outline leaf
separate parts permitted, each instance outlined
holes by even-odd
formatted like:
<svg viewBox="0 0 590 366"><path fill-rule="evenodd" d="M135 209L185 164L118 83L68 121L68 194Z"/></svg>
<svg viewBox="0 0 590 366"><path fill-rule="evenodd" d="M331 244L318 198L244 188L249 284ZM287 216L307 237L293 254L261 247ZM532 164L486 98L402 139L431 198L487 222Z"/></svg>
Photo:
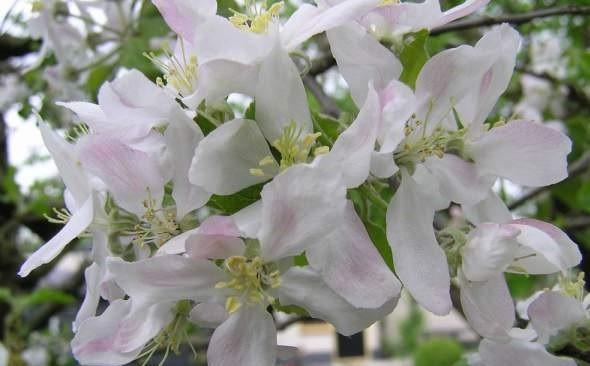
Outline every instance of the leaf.
<svg viewBox="0 0 590 366"><path fill-rule="evenodd" d="M261 199L260 193L264 185L263 183L246 188L232 195L225 196L213 195L208 203L209 206L216 208L227 214L232 214L256 202Z"/></svg>
<svg viewBox="0 0 590 366"><path fill-rule="evenodd" d="M99 89L104 82L109 79L111 75L113 70L113 66L104 64L96 67L92 69L88 75L85 86L86 90L91 97L95 100Z"/></svg>
<svg viewBox="0 0 590 366"><path fill-rule="evenodd" d="M256 108L255 101L254 101L250 103L246 110L244 114L244 118L246 119L255 120Z"/></svg>
<svg viewBox="0 0 590 366"><path fill-rule="evenodd" d="M312 118L314 129L322 134L317 140L323 145L332 146L334 142L337 138L339 134L340 130L340 122L336 119L321 113L315 112L312 114Z"/></svg>
<svg viewBox="0 0 590 366"><path fill-rule="evenodd" d="M428 52L426 48L426 43L429 34L427 30L423 30L406 36L405 40L405 44L399 54L399 58L403 66L403 71L399 80L413 88L415 87L416 80L421 69L428 59Z"/></svg>
<svg viewBox="0 0 590 366"><path fill-rule="evenodd" d="M12 303L13 297L10 288L0 287L0 302L3 302L8 304Z"/></svg>
<svg viewBox="0 0 590 366"><path fill-rule="evenodd" d="M64 305L70 305L76 301L75 297L71 295L61 291L49 288L39 288L29 295L23 298L23 303L28 306L32 306L39 305L47 303L52 303Z"/></svg>

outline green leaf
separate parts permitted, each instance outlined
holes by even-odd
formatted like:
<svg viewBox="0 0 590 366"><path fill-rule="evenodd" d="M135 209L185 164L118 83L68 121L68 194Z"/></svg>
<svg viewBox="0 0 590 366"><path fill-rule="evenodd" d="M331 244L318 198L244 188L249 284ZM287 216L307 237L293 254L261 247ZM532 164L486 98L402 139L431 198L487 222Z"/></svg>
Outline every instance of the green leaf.
<svg viewBox="0 0 590 366"><path fill-rule="evenodd" d="M433 365L442 366L451 366L460 360L463 353L463 349L460 343L451 338L436 337L438 338L433 338L419 345L414 354L414 362L415 366L429 366Z"/></svg>
<svg viewBox="0 0 590 366"><path fill-rule="evenodd" d="M109 79L111 75L113 70L113 66L104 64L96 67L91 70L86 81L86 90L91 97L95 100L99 89L104 82Z"/></svg>
<svg viewBox="0 0 590 366"><path fill-rule="evenodd" d="M232 195L224 196L213 195L208 203L209 206L216 208L227 214L232 214L260 200L260 193L264 184L259 184L245 189Z"/></svg>
<svg viewBox="0 0 590 366"><path fill-rule="evenodd" d="M0 302L8 303L8 304L12 303L13 297L10 288L0 287Z"/></svg>
<svg viewBox="0 0 590 366"><path fill-rule="evenodd" d="M416 33L406 35L404 39L404 44L399 54L399 58L403 66L403 71L399 80L413 88L415 87L416 80L421 69L428 59L428 52L426 48L426 43L429 34L427 30L423 30Z"/></svg>
<svg viewBox="0 0 590 366"><path fill-rule="evenodd" d="M313 125L314 123L314 129L322 134L317 140L323 145L332 146L334 142L337 138L340 131L341 124L338 120L331 117L322 113L314 112L312 115Z"/></svg>
<svg viewBox="0 0 590 366"><path fill-rule="evenodd" d="M256 110L256 108L255 101L254 101L250 103L246 110L244 114L244 118L246 119L255 120Z"/></svg>
<svg viewBox="0 0 590 366"><path fill-rule="evenodd" d="M0 187L2 188L0 191L0 202L11 203L17 203L20 199L20 189L15 179L16 172L16 168L12 166L9 166L6 171L6 173L0 180Z"/></svg>
<svg viewBox="0 0 590 366"><path fill-rule="evenodd" d="M39 305L47 303L53 303L65 305L69 305L75 302L76 298L71 295L58 290L47 288L39 288L29 295L23 298L23 302L25 305L32 306Z"/></svg>
<svg viewBox="0 0 590 366"><path fill-rule="evenodd" d="M194 119L194 120L197 124L205 136L206 136L214 130L215 130L217 126L216 125L209 117L201 113L197 113L197 115Z"/></svg>

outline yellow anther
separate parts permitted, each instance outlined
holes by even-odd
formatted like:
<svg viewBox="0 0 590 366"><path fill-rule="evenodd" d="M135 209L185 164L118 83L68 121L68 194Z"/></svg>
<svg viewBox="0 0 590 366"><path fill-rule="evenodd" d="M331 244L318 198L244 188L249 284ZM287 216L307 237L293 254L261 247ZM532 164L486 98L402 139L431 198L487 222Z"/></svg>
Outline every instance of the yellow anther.
<svg viewBox="0 0 590 366"><path fill-rule="evenodd" d="M242 30L260 34L266 33L269 25L274 19L278 18L279 14L285 5L282 1L274 4L267 10L263 8L257 10L255 6L250 6L249 9L250 14L246 14L235 11L233 11L233 15L228 20L236 27Z"/></svg>
<svg viewBox="0 0 590 366"><path fill-rule="evenodd" d="M261 177L265 177L266 175L262 169L258 168L252 168L248 170L252 176Z"/></svg>
<svg viewBox="0 0 590 366"><path fill-rule="evenodd" d="M382 7L384 6L388 6L398 4L401 2L398 0L380 0L380 3L379 1L378 6Z"/></svg>
<svg viewBox="0 0 590 366"><path fill-rule="evenodd" d="M260 166L265 166L270 165L274 163L275 163L275 161L273 157L269 155L260 160L259 165Z"/></svg>
<svg viewBox="0 0 590 366"><path fill-rule="evenodd" d="M157 78L155 83L159 86L169 85L177 91L180 95L185 96L191 94L196 89L198 78L198 58L194 55L187 55L183 41L180 37L181 56L177 57L170 51L165 49L163 50L166 61L162 61L152 52L144 52L144 57L148 59L164 73L164 78Z"/></svg>
<svg viewBox="0 0 590 366"><path fill-rule="evenodd" d="M242 305L242 304L238 299L237 297L231 296L233 297L228 297L226 301L226 309L229 314L231 314L237 311Z"/></svg>
<svg viewBox="0 0 590 366"><path fill-rule="evenodd" d="M310 133L302 136L302 129L293 121L283 128L283 133L280 138L273 142L273 146L281 153L280 170L282 171L295 164L307 162L312 147L321 135L321 133Z"/></svg>
<svg viewBox="0 0 590 366"><path fill-rule="evenodd" d="M326 154L330 151L328 146L321 146L314 149L314 156L318 156Z"/></svg>

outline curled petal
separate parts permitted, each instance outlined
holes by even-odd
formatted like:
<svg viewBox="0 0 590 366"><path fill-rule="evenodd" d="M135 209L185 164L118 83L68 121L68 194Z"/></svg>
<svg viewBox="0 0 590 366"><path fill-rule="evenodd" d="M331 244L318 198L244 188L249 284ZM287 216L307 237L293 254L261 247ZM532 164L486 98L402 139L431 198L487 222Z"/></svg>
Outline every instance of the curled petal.
<svg viewBox="0 0 590 366"><path fill-rule="evenodd" d="M527 313L533 328L536 332L538 336L538 341L543 344L547 344L552 336L556 335L560 331L565 329L575 323L587 318L585 310L580 302L576 299L555 291L549 291L542 294L529 305Z"/></svg>

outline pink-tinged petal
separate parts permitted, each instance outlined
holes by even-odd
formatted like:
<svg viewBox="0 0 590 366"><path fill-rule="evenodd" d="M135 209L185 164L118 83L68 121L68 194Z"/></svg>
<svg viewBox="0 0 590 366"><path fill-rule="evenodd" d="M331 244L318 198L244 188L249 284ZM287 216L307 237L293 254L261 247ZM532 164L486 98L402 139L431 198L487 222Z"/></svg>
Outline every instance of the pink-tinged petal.
<svg viewBox="0 0 590 366"><path fill-rule="evenodd" d="M442 158L434 157L428 157L424 163L424 166L429 169L432 174L438 181L441 195L456 203L469 204L473 204L483 200L494 182L494 178L479 176L475 164L467 162L455 155L448 154L444 154Z"/></svg>
<svg viewBox="0 0 590 366"><path fill-rule="evenodd" d="M172 196L176 204L177 218L180 220L188 213L203 206L211 197L211 193L207 192L204 188L194 185L189 182L188 174L190 169L195 149L203 138L203 134L196 124L181 110L176 109L172 119L166 129L164 136L168 153L173 167L173 189Z"/></svg>
<svg viewBox="0 0 590 366"><path fill-rule="evenodd" d="M376 90L385 89L391 80L398 79L401 74L402 66L394 54L382 45L362 27L354 22L328 31L327 35L330 43L330 48L337 62L339 70L349 86L353 99L358 106L364 105L368 91L367 84L372 81Z"/></svg>
<svg viewBox="0 0 590 366"><path fill-rule="evenodd" d="M209 328L215 328L225 321L229 316L225 308L222 304L206 302L196 305L191 311L189 315L189 320L194 323L200 327Z"/></svg>
<svg viewBox="0 0 590 366"><path fill-rule="evenodd" d="M245 245L242 239L236 237L214 234L209 235L205 234L196 234L189 237L186 242L186 249L188 254L191 258L204 259L224 259L233 256L242 255L245 250Z"/></svg>
<svg viewBox="0 0 590 366"><path fill-rule="evenodd" d="M233 220L240 232L240 236L248 238L256 238L261 225L262 207L262 201L257 201L232 215Z"/></svg>
<svg viewBox="0 0 590 366"><path fill-rule="evenodd" d="M564 233L553 225L538 220L528 219L522 219L511 222L511 226L518 228L521 232L517 238L521 246L520 250L516 253L516 258L513 264L517 271L522 268L531 274L547 274L561 271L565 271L579 264L582 258L581 254L577 245Z"/></svg>
<svg viewBox="0 0 590 366"><path fill-rule="evenodd" d="M281 39L283 46L290 51L298 46L314 35L351 22L353 20L367 13L378 5L379 0L346 0L334 5L320 8L307 4L301 5L285 24L281 32Z"/></svg>
<svg viewBox="0 0 590 366"><path fill-rule="evenodd" d="M312 267L317 270L322 278L331 289L356 307L363 308L377 308L394 298L398 298L402 286L385 263L369 237L363 224L354 209L352 203L348 202L346 212L337 230L323 240L321 244L314 246L305 252Z"/></svg>
<svg viewBox="0 0 590 366"><path fill-rule="evenodd" d="M500 197L496 193L491 190L489 190L485 199L473 205L462 205L462 209L467 219L476 225L486 222L506 223L512 220L512 215Z"/></svg>
<svg viewBox="0 0 590 366"><path fill-rule="evenodd" d="M279 289L279 299L282 305L298 305L305 309L312 317L330 322L336 329L338 333L349 336L363 330L393 311L398 299L394 298L377 309L360 309L352 305L328 286L319 274L309 267L293 267L281 276L281 285Z"/></svg>
<svg viewBox="0 0 590 366"><path fill-rule="evenodd" d="M192 259L176 255L163 255L135 262L125 262L117 258L109 258L107 262L107 268L117 283L130 297L133 301L135 308L163 301L176 301L186 299L192 299L196 301L205 301L216 292L214 288L215 284L226 279L226 274L213 263L207 260Z"/></svg>
<svg viewBox="0 0 590 366"><path fill-rule="evenodd" d="M36 251L29 257L21 267L18 274L22 277L26 277L33 270L44 264L48 263L58 256L65 247L68 244L86 230L92 222L93 216L93 197L89 196L79 210L74 213L65 225L55 236Z"/></svg>
<svg viewBox="0 0 590 366"><path fill-rule="evenodd" d="M289 168L274 178L272 182L266 184L262 191L262 206L261 225L258 236L261 246L261 252L263 257L268 260L274 260L299 254L313 245L321 245L323 238L337 228L337 224L333 217L339 217L344 213L346 202L345 196L346 190L337 174L329 174L323 169L303 164L299 164Z"/></svg>
<svg viewBox="0 0 590 366"><path fill-rule="evenodd" d="M240 232L233 218L228 216L222 216L214 215L216 216L211 216L201 223L199 227L199 233L206 235L215 235L233 237L240 237Z"/></svg>
<svg viewBox="0 0 590 366"><path fill-rule="evenodd" d="M512 225L507 224L481 223L474 230L470 232L466 244L461 251L462 257L462 270L467 280L472 281L486 281L500 273L504 272L513 261L520 244L515 240L520 233L520 231Z"/></svg>
<svg viewBox="0 0 590 366"><path fill-rule="evenodd" d="M225 366L250 365L271 366L276 364L276 329L271 315L261 306L243 306L218 327L212 335L207 353L208 366Z"/></svg>
<svg viewBox="0 0 590 366"><path fill-rule="evenodd" d="M92 103L84 102L57 102L56 104L69 109L77 115L80 121L87 124L94 130L99 130L103 126L109 123L108 118L105 114L100 106Z"/></svg>
<svg viewBox="0 0 590 366"><path fill-rule="evenodd" d="M381 114L378 95L372 86L369 86L368 94L362 109L354 122L343 132L340 135L329 153L322 158L320 165L325 164L323 169L337 169L342 175L343 183L348 188L352 188L357 187L363 183L369 175L371 166L371 162L378 130L381 120Z"/></svg>
<svg viewBox="0 0 590 366"><path fill-rule="evenodd" d="M491 112L499 97L507 88L513 73L517 54L520 44L521 38L517 31L506 24L503 24L483 36L475 47L475 51L480 53L493 55L493 62L483 74L479 74L472 79L472 83L470 91L463 100L457 101L456 109L463 123L471 125L474 131L468 131L471 133L483 131L483 123Z"/></svg>
<svg viewBox="0 0 590 366"><path fill-rule="evenodd" d="M571 141L567 136L558 131L538 123L527 121L512 121L506 125L493 128L480 138L469 143L467 148L481 175L490 174L506 178L516 183L528 186L544 186L556 183L567 177L567 156L571 150Z"/></svg>
<svg viewBox="0 0 590 366"><path fill-rule="evenodd" d="M176 33L185 38L192 40L198 28L199 23L203 22L208 16L215 16L217 9L217 4L216 0L201 0L197 1L185 0L152 0L152 2L158 9L164 18L166 22Z"/></svg>
<svg viewBox="0 0 590 366"><path fill-rule="evenodd" d="M496 342L485 339L481 343L479 349L479 353L485 365L486 366L505 366L509 365L528 366L576 366L575 360L555 356L549 353L542 344L535 342L529 342L514 340L508 343L502 342Z"/></svg>
<svg viewBox="0 0 590 366"><path fill-rule="evenodd" d="M498 340L510 340L508 333L515 322L515 308L505 280L502 273L499 273L483 282L471 282L464 278L461 278L460 293L460 299L466 318L473 329L482 336L486 338Z"/></svg>
<svg viewBox="0 0 590 366"><path fill-rule="evenodd" d="M440 19L434 27L440 26L446 24L463 17L467 16L483 7L488 4L491 0L467 0L467 1L444 12Z"/></svg>
<svg viewBox="0 0 590 366"><path fill-rule="evenodd" d="M131 313L132 305L129 300L117 300L110 305L101 316L90 318L83 322L71 343L74 356L81 364L101 366L108 365L122 365L130 362L137 358L144 346L166 326L172 319L172 309L173 303L167 303L155 304L148 309L144 309L141 313Z"/></svg>
<svg viewBox="0 0 590 366"><path fill-rule="evenodd" d="M399 188L388 207L386 219L387 223L387 237L392 250L397 275L413 296L423 307L436 314L441 315L448 314L452 306L450 296L450 277L446 257L443 251L435 238L433 224L435 210L427 195L421 191L414 180L406 171L402 169L402 181Z"/></svg>
<svg viewBox="0 0 590 366"><path fill-rule="evenodd" d="M537 333L539 342L543 344L547 344L552 336L574 324L587 318L586 312L579 300L555 291L549 291L542 294L535 300L531 304L528 308L528 314L532 327Z"/></svg>
<svg viewBox="0 0 590 366"><path fill-rule="evenodd" d="M270 164L260 167L259 163L264 158L272 155L265 139L255 121L237 119L225 123L213 131L200 142L196 150L189 173L189 178L192 183L203 188L208 191L216 194L227 195L235 193L249 186L263 182L278 172L278 165L273 159ZM269 176L256 176L250 173L250 169L262 168Z"/></svg>
<svg viewBox="0 0 590 366"><path fill-rule="evenodd" d="M308 104L307 95L299 71L287 52L277 44L261 64L255 97L256 103L256 120L263 134L272 143L281 136L285 127L294 121L301 130L303 135L312 131L312 122Z"/></svg>
<svg viewBox="0 0 590 366"><path fill-rule="evenodd" d="M145 210L144 201L149 198L153 200L156 205L160 205L164 192L164 179L157 163L145 152L133 149L127 145L116 139L100 135L86 135L79 140L78 144L80 160L84 168L102 180L113 195L114 199L120 206L129 211L141 216Z"/></svg>
<svg viewBox="0 0 590 366"><path fill-rule="evenodd" d="M60 176L63 180L68 190L73 197L76 205L80 205L88 199L91 190L88 178L77 160L74 145L68 143L55 132L45 123L41 123L39 127L45 145L49 151L58 169Z"/></svg>

